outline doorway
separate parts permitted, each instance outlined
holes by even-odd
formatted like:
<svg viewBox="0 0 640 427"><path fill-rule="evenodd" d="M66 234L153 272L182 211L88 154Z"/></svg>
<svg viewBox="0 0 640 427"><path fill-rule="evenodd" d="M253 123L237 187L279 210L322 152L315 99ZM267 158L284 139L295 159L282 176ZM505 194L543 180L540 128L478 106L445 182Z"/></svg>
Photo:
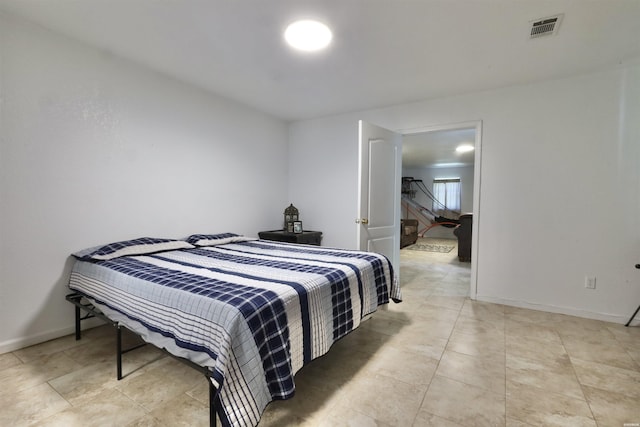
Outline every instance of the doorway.
<svg viewBox="0 0 640 427"><path fill-rule="evenodd" d="M403 135L402 160L403 177L407 176L422 180L427 190L432 190L434 179L458 179L460 186L460 204L459 208L462 213L471 213L473 220L471 240L471 254L469 288L468 296L475 300L477 293L477 268L478 250L481 152L481 135L482 125L481 121L468 122L403 130L399 131ZM428 229L424 234L430 237L457 239L450 228L436 226ZM434 208L433 202L425 196L416 194L416 200L419 206L423 204L430 209ZM456 152L456 148L462 145L474 147L465 153ZM409 213L403 209L402 218L406 218ZM442 260L452 259L445 256Z"/></svg>

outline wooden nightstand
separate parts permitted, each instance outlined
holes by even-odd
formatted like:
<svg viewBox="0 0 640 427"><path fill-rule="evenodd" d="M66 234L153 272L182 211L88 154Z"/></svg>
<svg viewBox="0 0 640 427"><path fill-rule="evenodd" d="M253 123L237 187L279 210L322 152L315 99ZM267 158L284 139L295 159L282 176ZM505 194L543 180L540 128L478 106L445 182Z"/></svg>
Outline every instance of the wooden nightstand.
<svg viewBox="0 0 640 427"><path fill-rule="evenodd" d="M260 239L291 243L315 245L320 246L322 238L322 232L318 231L304 231L301 233L289 233L283 230L274 230L270 231L262 231L258 233Z"/></svg>

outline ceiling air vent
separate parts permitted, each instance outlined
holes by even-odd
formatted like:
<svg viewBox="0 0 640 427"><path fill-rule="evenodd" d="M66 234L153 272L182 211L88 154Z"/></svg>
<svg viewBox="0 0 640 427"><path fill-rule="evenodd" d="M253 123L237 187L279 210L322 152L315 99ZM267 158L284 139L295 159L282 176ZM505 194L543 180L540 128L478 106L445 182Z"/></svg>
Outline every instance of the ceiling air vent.
<svg viewBox="0 0 640 427"><path fill-rule="evenodd" d="M539 19L532 22L530 33L530 38L532 39L545 36L554 35L558 32L558 29L563 17L563 14L553 16Z"/></svg>

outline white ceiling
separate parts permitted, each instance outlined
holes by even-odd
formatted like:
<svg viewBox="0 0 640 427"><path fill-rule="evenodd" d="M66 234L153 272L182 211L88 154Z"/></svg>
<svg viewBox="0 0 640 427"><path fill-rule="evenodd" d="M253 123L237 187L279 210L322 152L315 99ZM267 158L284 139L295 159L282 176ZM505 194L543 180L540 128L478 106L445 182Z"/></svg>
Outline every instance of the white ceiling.
<svg viewBox="0 0 640 427"><path fill-rule="evenodd" d="M444 130L407 135L403 135L402 155L402 162L403 168L431 167L450 167L469 166L474 164L474 152L458 153L454 150L461 144L474 146L475 142L475 128L469 129Z"/></svg>
<svg viewBox="0 0 640 427"><path fill-rule="evenodd" d="M373 108L572 75L634 61L640 56L640 0L262 0L0 0L0 8L87 43L153 68L181 80L256 108L286 120L295 120ZM333 29L334 38L329 50L316 54L300 54L289 49L283 42L282 32L288 23L300 17L321 19ZM559 13L566 14L557 36L528 40L530 21Z"/></svg>

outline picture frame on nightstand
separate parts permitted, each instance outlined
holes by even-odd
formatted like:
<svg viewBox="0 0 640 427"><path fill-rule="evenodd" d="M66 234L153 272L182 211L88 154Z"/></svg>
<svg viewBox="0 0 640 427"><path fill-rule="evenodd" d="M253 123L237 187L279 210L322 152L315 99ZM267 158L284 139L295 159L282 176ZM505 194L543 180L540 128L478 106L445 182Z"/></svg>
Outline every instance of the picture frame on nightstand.
<svg viewBox="0 0 640 427"><path fill-rule="evenodd" d="M303 232L302 223L301 221L294 221L293 224L293 232L297 234L299 234Z"/></svg>

